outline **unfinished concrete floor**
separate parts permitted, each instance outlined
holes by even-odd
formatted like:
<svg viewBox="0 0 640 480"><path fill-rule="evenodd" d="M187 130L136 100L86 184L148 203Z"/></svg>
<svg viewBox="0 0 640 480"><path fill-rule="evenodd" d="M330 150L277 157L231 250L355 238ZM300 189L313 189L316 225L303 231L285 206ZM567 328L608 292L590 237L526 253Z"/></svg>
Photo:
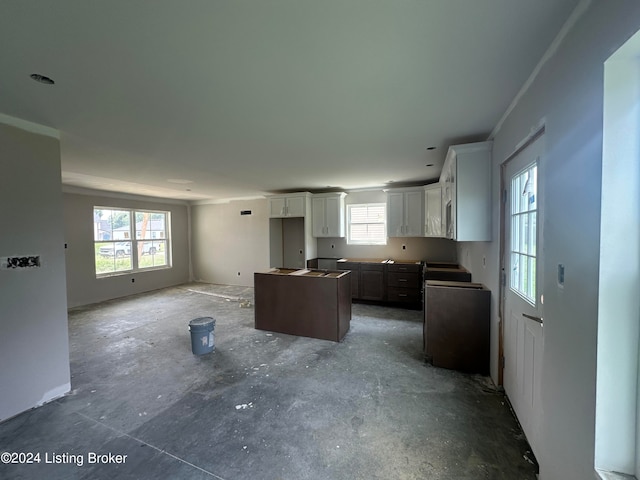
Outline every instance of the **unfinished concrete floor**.
<svg viewBox="0 0 640 480"><path fill-rule="evenodd" d="M0 465L0 479L355 479L511 480L536 479L535 468L525 457L528 447L502 396L494 390L489 379L431 367L422 361L422 312L354 304L351 330L342 343L296 337L253 329L253 307L241 307L238 299L253 299L252 289L199 284L191 284L70 310L69 319L73 392L65 397L0 424L0 451L41 453L39 465ZM191 354L188 321L204 315L216 318L214 353L198 357ZM124 464L88 464L88 453L128 455ZM84 462L46 464L44 455L72 454Z"/></svg>

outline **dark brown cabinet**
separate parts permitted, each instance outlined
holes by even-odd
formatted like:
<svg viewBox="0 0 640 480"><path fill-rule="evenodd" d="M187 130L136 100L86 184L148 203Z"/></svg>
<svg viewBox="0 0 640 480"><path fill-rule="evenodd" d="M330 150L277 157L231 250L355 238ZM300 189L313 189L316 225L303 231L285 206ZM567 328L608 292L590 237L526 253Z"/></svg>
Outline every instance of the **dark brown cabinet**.
<svg viewBox="0 0 640 480"><path fill-rule="evenodd" d="M372 264L362 263L360 266L360 299L375 301L385 301L385 265L381 264Z"/></svg>
<svg viewBox="0 0 640 480"><path fill-rule="evenodd" d="M457 264L442 262L428 262L426 265L425 279L428 280L451 281L464 282L471 282L472 280L471 273L463 267Z"/></svg>
<svg viewBox="0 0 640 480"><path fill-rule="evenodd" d="M427 281L425 289L425 316L424 331L425 359L435 366L457 370L469 373L477 373L485 375L489 374L490 346L490 314L491 292L482 284L463 282Z"/></svg>
<svg viewBox="0 0 640 480"><path fill-rule="evenodd" d="M357 300L362 300L378 302L385 302L415 308L422 308L422 297L423 267L421 261L409 261L397 262L389 260L379 260L375 259L367 260L344 259L337 262L338 268L342 270L348 270L352 272L351 280L352 284L352 299Z"/></svg>
<svg viewBox="0 0 640 480"><path fill-rule="evenodd" d="M387 264L387 302L409 304L419 307L422 305L422 262L417 262L397 263L396 262Z"/></svg>
<svg viewBox="0 0 640 480"><path fill-rule="evenodd" d="M338 342L345 336L349 329L351 317L350 273L342 271L274 269L267 272L254 274L255 311L255 329L265 330Z"/></svg>
<svg viewBox="0 0 640 480"><path fill-rule="evenodd" d="M352 299L360 298L360 263L354 262L342 262L337 264L340 270L347 270L351 271L351 295Z"/></svg>

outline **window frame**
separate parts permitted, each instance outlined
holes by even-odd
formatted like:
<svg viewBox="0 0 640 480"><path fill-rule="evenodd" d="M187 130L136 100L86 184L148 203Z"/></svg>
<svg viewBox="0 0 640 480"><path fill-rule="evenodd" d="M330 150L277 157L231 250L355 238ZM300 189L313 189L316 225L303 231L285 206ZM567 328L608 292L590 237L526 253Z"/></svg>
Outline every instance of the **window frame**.
<svg viewBox="0 0 640 480"><path fill-rule="evenodd" d="M387 204L384 202L368 202L370 203L347 204L346 207L346 224L347 228L346 237L346 243L349 245L359 245L364 246L368 245L375 246L382 246L387 245L388 236L387 233ZM352 214L351 210L354 208L361 208L364 207L383 207L382 221L378 222L356 222L357 225L383 225L383 233L381 241L357 240L353 240L351 233L351 227L353 223L351 220Z"/></svg>
<svg viewBox="0 0 640 480"><path fill-rule="evenodd" d="M151 271L168 269L172 268L171 241L171 212L166 210L142 209L128 208L98 205L94 205L93 209L94 227L94 268L96 279ZM106 243L114 245L114 252L113 257L115 263L116 255L115 243L130 243L130 268L99 273L97 263L98 255L96 245ZM107 240L101 239L95 239L99 232L96 228L96 210L105 210L122 212L126 212L129 217L129 230L123 233L124 239L117 239L113 238L113 227L111 231L111 238ZM136 215L141 213L158 214L164 215L164 235L159 238L138 238ZM161 265L140 266L140 257L144 255L144 252L138 257L138 245L146 242L160 242L164 244L165 259L165 263Z"/></svg>
<svg viewBox="0 0 640 480"><path fill-rule="evenodd" d="M537 290L538 227L537 223L538 201L537 180L538 164L536 160L511 177L511 191L512 195L509 214L511 226L509 251L512 265L514 264L514 258L518 259L518 268L523 268L526 278L520 276L520 271L516 276L512 266L509 282L509 287L511 291L533 306L537 306ZM519 197L527 192L520 193L521 189L525 188L530 180L534 186L534 208L529 207L529 198L524 206ZM522 185L522 177L527 174L527 181ZM522 290L519 284L521 279L524 283ZM532 171L535 176L531 178ZM526 266L522 261L526 261ZM518 246L514 247L515 242Z"/></svg>

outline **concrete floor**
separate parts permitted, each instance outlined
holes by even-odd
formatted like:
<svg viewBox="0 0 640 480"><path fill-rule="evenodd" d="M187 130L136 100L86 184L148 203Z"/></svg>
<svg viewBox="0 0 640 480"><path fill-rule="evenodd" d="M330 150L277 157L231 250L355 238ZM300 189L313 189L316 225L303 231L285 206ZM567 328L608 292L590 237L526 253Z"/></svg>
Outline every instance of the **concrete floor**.
<svg viewBox="0 0 640 480"><path fill-rule="evenodd" d="M341 344L254 330L253 308L238 300L252 299L252 288L191 284L70 310L72 392L65 397L0 424L0 452L33 452L42 455L39 465L0 465L0 479L323 479L394 479L473 480L480 479L535 480L535 468L527 459L527 445L502 396L486 377L472 376L428 366L422 360L422 312L355 304L350 331ZM215 352L199 357L192 355L187 323L199 316L216 317ZM124 464L88 464L89 452L127 455ZM47 464L56 454L72 454L71 463Z"/></svg>

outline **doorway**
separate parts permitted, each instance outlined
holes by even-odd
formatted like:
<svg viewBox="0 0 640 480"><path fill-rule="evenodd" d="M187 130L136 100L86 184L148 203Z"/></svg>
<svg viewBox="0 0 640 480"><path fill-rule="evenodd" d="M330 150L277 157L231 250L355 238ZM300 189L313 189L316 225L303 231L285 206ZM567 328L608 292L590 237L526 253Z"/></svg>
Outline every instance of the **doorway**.
<svg viewBox="0 0 640 480"><path fill-rule="evenodd" d="M534 453L537 454L540 446L540 435L539 428L541 417L540 398L542 357L544 352L543 301L541 266L542 240L541 229L543 214L539 169L544 150L544 131L541 130L502 165L502 180L504 187L502 225L502 259L503 283L501 296L503 361L503 385L508 398Z"/></svg>

